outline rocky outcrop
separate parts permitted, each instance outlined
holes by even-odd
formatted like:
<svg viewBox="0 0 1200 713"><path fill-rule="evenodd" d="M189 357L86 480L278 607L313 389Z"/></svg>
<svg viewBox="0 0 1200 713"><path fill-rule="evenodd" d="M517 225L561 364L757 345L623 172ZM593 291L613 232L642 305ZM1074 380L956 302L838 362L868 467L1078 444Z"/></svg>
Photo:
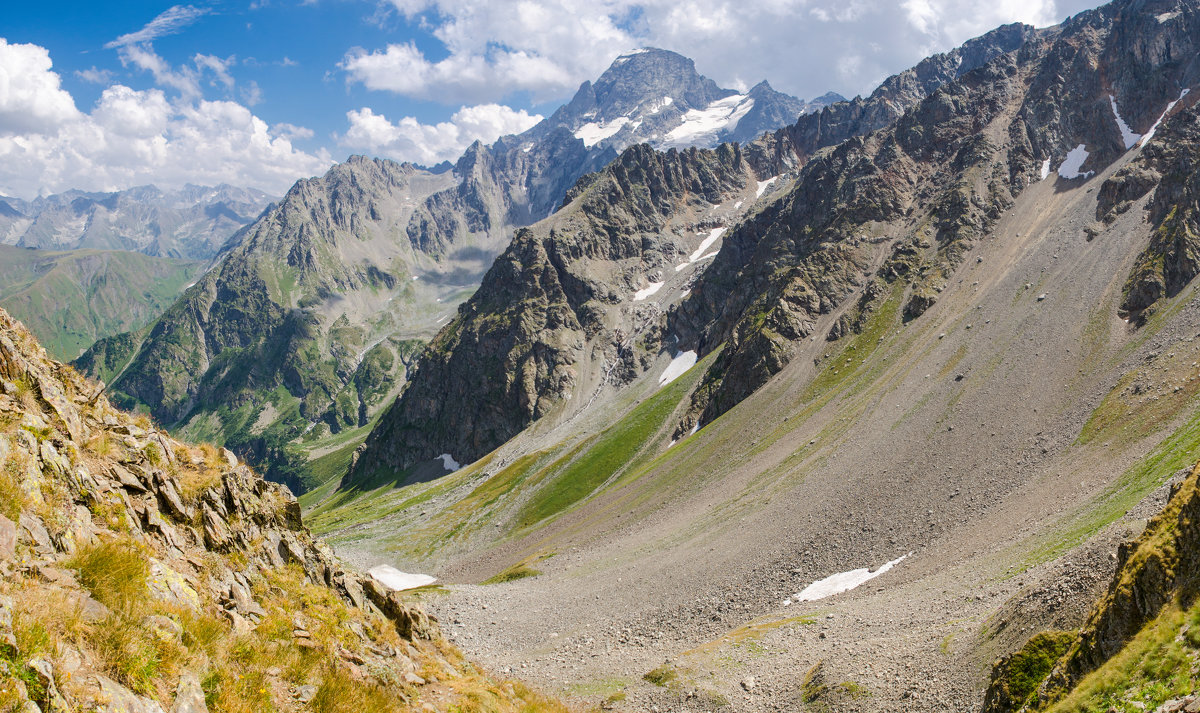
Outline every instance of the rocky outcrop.
<svg viewBox="0 0 1200 713"><path fill-rule="evenodd" d="M1176 296L1200 271L1200 182L1197 178L1196 154L1200 147L1200 110L1193 104L1166 118L1138 159L1106 181L1101 190L1100 218L1110 220L1153 190L1145 208L1148 220L1154 228L1150 242L1139 256L1125 284L1121 308L1129 315L1144 319L1147 311L1162 299Z"/></svg>
<svg viewBox="0 0 1200 713"><path fill-rule="evenodd" d="M1161 513L1153 518L1137 540L1121 544L1117 552L1117 569L1107 591L1094 606L1080 632L1049 632L1036 635L1019 651L1003 658L995 664L984 707L985 713L1028 712L1042 710L1072 693L1087 675L1099 669L1150 628L1169 607L1193 608L1200 590L1200 466L1196 466L1172 486L1171 495ZM1186 624L1175 633L1167 622L1151 635L1161 640L1168 631L1171 638L1193 642L1169 655L1152 645L1145 645L1132 656L1144 656L1138 666L1149 672L1142 685L1163 685L1180 665L1187 669L1200 655ZM1182 711L1193 701L1180 699L1165 702L1159 711ZM1132 700L1136 694L1113 683L1106 694ZM1135 685L1126 675L1123 684ZM1173 660L1159 660L1167 654ZM1133 664L1125 663L1126 673ZM1179 627L1182 618L1173 625Z"/></svg>
<svg viewBox="0 0 1200 713"><path fill-rule="evenodd" d="M305 529L297 502L285 486L262 480L230 452L187 445L110 406L99 387L64 365L49 361L25 329L0 310L0 449L5 465L0 482L0 704L14 710L204 711L241 709L248 705L287 710L321 696L360 696L374 710L397 710L419 697L439 710L456 706L460 697L485 688L516 706L545 702L531 694L496 688L461 659L441 637L436 621L410 600L343 565Z"/></svg>

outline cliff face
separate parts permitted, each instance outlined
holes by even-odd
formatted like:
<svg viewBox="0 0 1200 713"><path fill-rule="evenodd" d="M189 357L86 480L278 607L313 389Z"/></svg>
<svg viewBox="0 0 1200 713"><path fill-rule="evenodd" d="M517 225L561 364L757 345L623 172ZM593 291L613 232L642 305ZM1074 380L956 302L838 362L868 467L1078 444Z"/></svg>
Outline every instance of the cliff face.
<svg viewBox="0 0 1200 713"><path fill-rule="evenodd" d="M469 692L495 702L498 710L552 704L518 686L497 684L482 677L442 639L436 622L417 605L378 582L346 568L303 525L298 504L286 487L262 480L229 451L185 444L110 406L99 385L50 360L25 329L0 310L0 567L0 705L6 710L220 711L259 708L282 710L401 710L420 701L445 710Z"/></svg>
<svg viewBox="0 0 1200 713"><path fill-rule="evenodd" d="M520 232L488 272L480 288L422 355L416 378L375 428L353 470L352 479L385 467L398 470L448 452L458 459L475 460L581 391L580 369L594 357L605 364L605 378L626 378L641 371L640 359L658 350L653 338L636 346L629 337L637 324L651 318L628 300L648 278L669 267L684 250L671 228L672 221L698 207L703 213L746 187L751 177L736 145L710 151L656 152L643 144L629 149L617 161L570 192L567 207L545 222Z"/></svg>
<svg viewBox="0 0 1200 713"><path fill-rule="evenodd" d="M1114 214L1153 188L1148 217L1159 229L1127 283L1126 311L1143 310L1162 296L1174 294L1195 275L1193 172L1186 157L1193 142L1193 118L1177 102L1181 89L1199 78L1187 55L1174 49L1192 47L1200 36L1200 17L1190 10L1164 14L1167 4L1117 3L1077 16L1062 26L1031 35L1013 27L995 31L1018 47L947 84L914 106L891 127L814 155L783 198L729 233L724 248L668 323L668 331L703 354L726 345L694 402L700 424L714 420L788 364L796 340L809 335L816 315L827 314L855 293L859 301L833 335L862 330L866 314L899 289L905 320L916 318L933 304L957 262L1031 182L1048 178L1074 180L1113 163L1135 145L1131 132L1148 147L1104 187Z"/></svg>

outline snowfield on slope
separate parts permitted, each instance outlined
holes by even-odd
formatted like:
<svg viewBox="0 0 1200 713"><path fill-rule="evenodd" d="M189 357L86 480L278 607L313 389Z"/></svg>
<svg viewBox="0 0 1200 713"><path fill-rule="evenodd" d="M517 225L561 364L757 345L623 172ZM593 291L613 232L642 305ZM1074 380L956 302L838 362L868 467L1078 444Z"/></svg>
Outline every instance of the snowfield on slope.
<svg viewBox="0 0 1200 713"><path fill-rule="evenodd" d="M407 573L400 571L389 565L379 565L370 569L369 573L376 581L393 590L400 591L426 586L437 581L435 577L428 575Z"/></svg>
<svg viewBox="0 0 1200 713"><path fill-rule="evenodd" d="M746 95L733 95L722 99L716 100L703 109L691 109L683 115L683 123L669 132L660 143L660 148L679 148L691 146L711 147L718 142L718 134L724 130L732 130L754 106L754 100Z"/></svg>
<svg viewBox="0 0 1200 713"><path fill-rule="evenodd" d="M866 568L862 568L839 573L830 576L813 582L795 595L794 600L798 602L814 601L850 590L885 573L908 557L908 553L898 558L885 563L873 572Z"/></svg>

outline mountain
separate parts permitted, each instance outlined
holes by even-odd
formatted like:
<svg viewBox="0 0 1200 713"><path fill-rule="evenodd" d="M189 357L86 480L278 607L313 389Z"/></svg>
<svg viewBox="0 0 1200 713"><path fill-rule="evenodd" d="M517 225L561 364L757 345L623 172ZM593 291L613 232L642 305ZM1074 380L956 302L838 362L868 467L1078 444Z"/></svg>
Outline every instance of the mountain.
<svg viewBox="0 0 1200 713"><path fill-rule="evenodd" d="M116 192L86 192L74 190L26 201L0 196L0 244L56 250L75 249L128 250L154 256L194 260L211 260L237 230L254 220L271 203L272 198L261 191L224 185L213 187L188 185L178 191L165 191L153 186L143 186Z"/></svg>
<svg viewBox="0 0 1200 713"><path fill-rule="evenodd" d="M999 28L984 45L898 76L888 92L828 107L747 145L659 153L629 147L607 168L580 180L556 215L523 229L420 357L408 384L372 431L342 480L302 496L310 521L342 553L435 572L456 585L434 610L463 623L459 643L489 666L512 667L594 704L629 710L978 710L1180 710L1194 704L1194 474L1200 451L1200 328L1195 179L1200 2L1119 0L1046 29ZM485 623L494 638L472 636Z"/></svg>
<svg viewBox="0 0 1200 713"><path fill-rule="evenodd" d="M346 567L304 527L298 505L286 487L264 481L226 450L178 442L149 426L147 420L113 409L96 384L46 357L31 335L0 309L0 448L6 466L0 474L0 648L0 704L7 710L231 711L253 709L402 711L419 699L423 710L455 711L481 704L498 711L567 709L520 684L486 677L446 641L436 619L427 615L416 595L394 590L386 581Z"/></svg>
<svg viewBox="0 0 1200 713"><path fill-rule="evenodd" d="M610 375L579 366L597 359L584 353L622 352L620 342L641 331L641 349L657 353L667 333L687 332L685 323L664 330L645 318L617 329L584 328L584 341L564 337L551 340L535 351L538 376L553 368L605 374L605 383L584 383L566 388L548 381L537 386L513 372L535 369L525 361L530 324L542 324L545 300L556 301L558 296L526 295L516 300L513 293L542 283L525 276L533 268L513 253L525 248L519 237L485 279L481 291L435 340L436 350L426 355L418 378L381 422L355 467L355 476L382 468L403 469L446 453L466 462L476 460L552 410L549 403L577 399L560 416L568 419L584 395L606 384ZM868 132L898 117L903 107L915 104L960 73L1014 49L1036 34L1030 27L1005 26L886 80L869 98L837 103L800 117L798 123L752 143L735 153L751 187L722 207L700 205L711 213L692 215L692 247L653 252L640 257L639 271L669 285L651 307L670 307L708 270L701 254L714 250L718 262L730 254L717 240L746 213L777 178L769 172L802 166L813 153L856 132ZM631 174L637 184L614 192L601 188L578 209L599 217L591 229L619 244L630 241L629 229L654 234L641 240L661 241L664 231L684 232L665 221L682 207L674 204L656 225L633 225L621 216L625 209L642 216L647 208L632 205L645 189L654 194L663 179L643 166ZM565 254L553 263L559 283L574 284L579 280L573 262L607 280L613 274L606 264L597 270L595 253L557 245L574 239L574 231L557 229L552 218L544 224L554 246L546 250ZM551 327L578 329L589 322L612 324L634 292L585 304L600 288L594 288L570 304L576 319ZM648 154L636 147L598 174L583 181L570 195L577 196L613 177L614 168L647 160ZM464 389L459 385L481 379L479 353L508 360L484 387ZM620 357L608 356L603 363L622 362L623 384L646 367L631 352ZM696 200L710 192L718 205L726 203L717 186L704 183L689 188ZM712 96L712 82L698 81L690 89L701 103ZM487 332L460 345L458 330L475 331L476 323L487 325ZM835 300L844 296L851 281L846 275L829 275L826 280L840 282ZM860 266L834 261L836 269L855 270ZM580 114L568 110L572 103L553 116ZM775 213L766 213L761 222L776 221ZM702 242L706 247L684 260ZM518 309L513 305L530 305L533 311ZM689 320L686 311L674 321ZM613 111L627 111L629 107L618 105Z"/></svg>
<svg viewBox="0 0 1200 713"><path fill-rule="evenodd" d="M86 249L67 251L37 250L0 246L0 304L25 323L55 358L70 359L78 356L98 339L142 327L158 317L203 268L202 263L166 258L157 258L133 252L90 250Z"/></svg>
<svg viewBox="0 0 1200 713"><path fill-rule="evenodd" d="M610 163L619 149L659 131L664 137L721 102L740 103L740 121L722 119L721 129L672 139L677 143L712 143L719 136L754 136L815 107L777 93L763 82L744 97L697 74L692 60L660 49L619 57L594 85L585 82L572 102L522 135L504 137L489 146L475 142L449 171L432 171L408 164L354 157L320 177L297 183L281 201L232 238L218 263L149 327L99 341L75 363L89 375L109 380L112 397L125 407L145 406L161 422L186 436L222 443L264 468L266 475L302 490L313 485L311 459L328 456L320 480L342 469L382 408L400 391L422 346L472 293L496 256L509 245L514 228L529 225L558 209L579 178ZM619 121L627 129L599 139L588 133L590 123Z"/></svg>
<svg viewBox="0 0 1200 713"><path fill-rule="evenodd" d="M524 135L532 139L542 138L556 129L565 129L589 147L612 147L617 150L638 143L648 143L660 149L696 146L711 148L724 141L749 141L768 131L793 123L799 115L818 110L843 98L833 92L807 103L775 91L765 80L745 93L718 87L713 81L697 73L693 61L674 52L652 48L643 48L620 56L596 82L584 82L571 101Z"/></svg>

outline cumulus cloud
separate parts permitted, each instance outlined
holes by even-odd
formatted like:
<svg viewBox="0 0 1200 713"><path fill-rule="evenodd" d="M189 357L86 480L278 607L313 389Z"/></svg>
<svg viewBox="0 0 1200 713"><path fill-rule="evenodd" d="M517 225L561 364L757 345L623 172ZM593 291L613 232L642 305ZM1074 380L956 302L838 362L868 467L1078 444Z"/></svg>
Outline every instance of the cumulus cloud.
<svg viewBox="0 0 1200 713"><path fill-rule="evenodd" d="M79 114L69 93L62 89L60 77L51 71L52 63L46 48L30 44L10 44L0 37L0 136L52 132L64 124L76 120Z"/></svg>
<svg viewBox="0 0 1200 713"><path fill-rule="evenodd" d="M0 38L0 194L25 197L77 188L88 190L111 190L148 183L177 188L185 183L214 184L225 182L281 193L299 177L322 173L332 162L326 150L312 155L294 147L291 139L299 134L272 128L245 107L232 101L207 101L181 97L169 99L161 89L137 90L118 84L106 88L89 114L79 110L53 70L48 51L39 46L10 44Z"/></svg>
<svg viewBox="0 0 1200 713"><path fill-rule="evenodd" d="M449 121L435 124L423 124L413 117L405 117L394 123L368 108L347 112L350 128L340 139L339 143L348 148L367 151L373 154L424 165L432 165L457 158L467 146L477 140L489 144L504 135L519 133L535 125L543 117L496 104L487 104L460 108Z"/></svg>
<svg viewBox="0 0 1200 713"><path fill-rule="evenodd" d="M984 4L959 0L768 0L750 3L733 0L523 0L509 3L479 3L474 0L388 0L389 6L416 27L428 30L445 48L445 57L432 60L412 42L348 51L341 64L348 80L373 89L450 104L498 102L516 92L529 92L537 99L558 99L570 94L582 80L594 78L622 51L639 46L659 46L695 58L699 70L726 86L768 79L778 88L809 98L831 89L850 93L869 92L882 77L911 65L931 52L947 50L998 25L1018 21L1043 26L1057 21L1067 14L1096 5L1100 0L998 0Z"/></svg>

